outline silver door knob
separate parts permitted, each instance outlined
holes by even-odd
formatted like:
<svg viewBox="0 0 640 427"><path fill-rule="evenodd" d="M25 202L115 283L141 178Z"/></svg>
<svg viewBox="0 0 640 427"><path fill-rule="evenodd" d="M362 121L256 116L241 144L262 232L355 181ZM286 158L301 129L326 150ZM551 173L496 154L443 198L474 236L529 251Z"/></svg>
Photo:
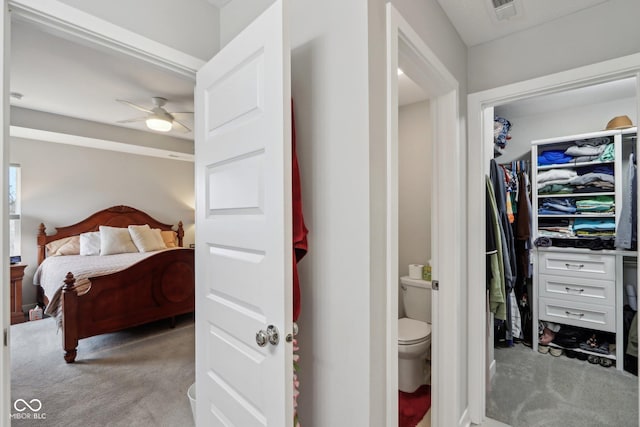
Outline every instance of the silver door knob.
<svg viewBox="0 0 640 427"><path fill-rule="evenodd" d="M259 330L256 334L256 344L257 342L258 346L263 347L266 345L268 340L266 332L263 330Z"/></svg>
<svg viewBox="0 0 640 427"><path fill-rule="evenodd" d="M279 343L279 332L276 326L272 325L268 325L267 330L259 330L256 334L256 342L260 347L264 347L268 343L269 343L275 346Z"/></svg>

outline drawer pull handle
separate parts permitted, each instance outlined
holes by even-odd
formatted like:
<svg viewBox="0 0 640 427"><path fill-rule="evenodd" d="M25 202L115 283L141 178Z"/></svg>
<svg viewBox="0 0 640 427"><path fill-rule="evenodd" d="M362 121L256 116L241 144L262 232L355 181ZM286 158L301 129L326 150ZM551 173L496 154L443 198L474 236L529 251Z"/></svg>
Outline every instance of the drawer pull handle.
<svg viewBox="0 0 640 427"><path fill-rule="evenodd" d="M582 313L575 313L567 311L565 311L566 315L569 316L576 316L581 318L586 314Z"/></svg>
<svg viewBox="0 0 640 427"><path fill-rule="evenodd" d="M577 264L565 263L567 269L571 269L571 267L576 267L574 268L580 269L584 268L584 264Z"/></svg>
<svg viewBox="0 0 640 427"><path fill-rule="evenodd" d="M565 287L567 293L569 293L571 291L576 291L576 292L580 293L584 292L584 289L576 288Z"/></svg>

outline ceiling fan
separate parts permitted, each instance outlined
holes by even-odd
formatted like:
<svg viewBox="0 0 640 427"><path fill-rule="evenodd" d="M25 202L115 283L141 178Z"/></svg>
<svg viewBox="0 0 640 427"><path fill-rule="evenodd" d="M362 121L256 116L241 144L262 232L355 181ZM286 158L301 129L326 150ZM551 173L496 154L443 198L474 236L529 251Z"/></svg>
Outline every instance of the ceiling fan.
<svg viewBox="0 0 640 427"><path fill-rule="evenodd" d="M117 101L131 107L149 114L147 116L131 119L118 121L118 123L129 123L141 121L145 121L148 128L162 132L168 132L173 129L182 132L191 132L190 128L180 121L176 119L175 115L188 114L193 114L193 112L169 112L163 107L166 103L167 99L160 97L152 97L151 99L154 106L151 108L146 108L138 105L126 100L117 99Z"/></svg>

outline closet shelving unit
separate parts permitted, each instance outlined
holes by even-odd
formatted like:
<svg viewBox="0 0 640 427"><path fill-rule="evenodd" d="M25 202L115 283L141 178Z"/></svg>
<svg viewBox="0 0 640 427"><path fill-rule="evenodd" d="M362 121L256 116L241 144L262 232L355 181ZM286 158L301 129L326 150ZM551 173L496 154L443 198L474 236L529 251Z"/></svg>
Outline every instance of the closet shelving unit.
<svg viewBox="0 0 640 427"><path fill-rule="evenodd" d="M568 219L572 222L577 218L615 218L616 230L619 224L623 197L623 189L629 154L635 152L637 143L637 127L620 130L603 131L532 141L532 174L533 180L532 203L533 239L539 238L538 227L540 218L557 218ZM573 350L615 360L617 370L623 370L623 329L624 263L637 262L637 251L612 249L604 250L593 250L585 248L561 247L551 247L534 248L533 324L536 331L539 320L580 327L596 331L615 333L615 350L608 355L577 348ZM611 164L614 170L614 190L595 193L538 194L537 177L539 172L552 169L576 169L585 166ZM614 160L563 164L547 166L538 166L538 153L553 149L566 149L577 140L610 137L614 144ZM576 200L596 196L612 196L614 200L614 213L587 213L542 215L538 214L539 200L546 198L572 198ZM533 339L533 350L538 351L538 341Z"/></svg>

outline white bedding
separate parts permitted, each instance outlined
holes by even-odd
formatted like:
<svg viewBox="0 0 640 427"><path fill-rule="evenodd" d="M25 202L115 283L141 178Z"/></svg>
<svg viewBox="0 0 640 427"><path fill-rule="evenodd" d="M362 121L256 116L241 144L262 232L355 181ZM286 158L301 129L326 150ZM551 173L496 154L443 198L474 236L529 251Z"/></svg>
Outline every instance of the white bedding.
<svg viewBox="0 0 640 427"><path fill-rule="evenodd" d="M46 296L50 300L45 313L52 315L58 315L58 309L62 287L66 276L68 272L72 272L76 280L76 286L81 287L88 285L88 278L112 273L122 270L136 263L161 251L116 254L103 256L92 256L72 255L47 257L38 268L33 278L33 283L42 287Z"/></svg>

